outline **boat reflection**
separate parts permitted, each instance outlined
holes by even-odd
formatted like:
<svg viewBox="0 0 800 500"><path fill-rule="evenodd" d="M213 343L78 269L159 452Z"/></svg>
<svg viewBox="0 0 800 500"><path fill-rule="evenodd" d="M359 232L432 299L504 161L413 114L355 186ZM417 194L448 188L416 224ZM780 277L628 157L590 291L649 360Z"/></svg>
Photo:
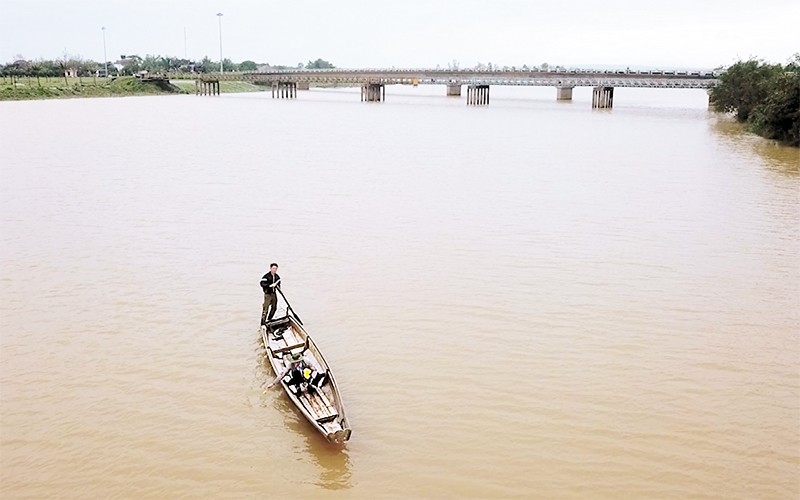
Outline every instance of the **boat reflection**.
<svg viewBox="0 0 800 500"><path fill-rule="evenodd" d="M274 406L285 418L287 432L301 436L304 440L306 453L313 459L319 470L319 476L315 484L326 489L335 490L344 490L352 487L351 479L352 475L349 453L345 446L330 443L310 426L297 408L284 395L274 399Z"/></svg>

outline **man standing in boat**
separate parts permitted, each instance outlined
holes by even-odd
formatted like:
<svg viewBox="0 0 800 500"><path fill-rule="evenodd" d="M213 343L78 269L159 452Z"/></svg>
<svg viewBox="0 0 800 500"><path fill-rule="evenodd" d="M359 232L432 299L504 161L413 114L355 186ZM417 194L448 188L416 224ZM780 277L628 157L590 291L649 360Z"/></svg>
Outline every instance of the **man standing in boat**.
<svg viewBox="0 0 800 500"><path fill-rule="evenodd" d="M277 289L280 290L280 276L277 274L278 266L277 262L270 264L270 271L263 276L260 282L262 288L264 292L264 300L262 312L261 325L265 325L265 323L273 318L277 308Z"/></svg>

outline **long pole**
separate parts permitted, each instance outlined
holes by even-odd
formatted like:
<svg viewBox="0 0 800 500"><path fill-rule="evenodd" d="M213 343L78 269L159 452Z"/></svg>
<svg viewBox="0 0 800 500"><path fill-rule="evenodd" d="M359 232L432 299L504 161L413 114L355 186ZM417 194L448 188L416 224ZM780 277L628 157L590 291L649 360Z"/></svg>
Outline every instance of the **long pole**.
<svg viewBox="0 0 800 500"><path fill-rule="evenodd" d="M101 29L102 29L103 36L104 56L104 61L105 77L108 77L108 61L106 51L106 44L105 31L106 29L104 25Z"/></svg>
<svg viewBox="0 0 800 500"><path fill-rule="evenodd" d="M221 74L224 71L223 66L222 45L222 29L221 20L223 15L224 14L220 13L215 14L218 16L219 22L219 28L220 50L220 70Z"/></svg>
<svg viewBox="0 0 800 500"><path fill-rule="evenodd" d="M301 325L303 324L303 323L291 306L283 293L278 287L274 287L277 291L283 298L287 305L287 311L290 311Z"/></svg>

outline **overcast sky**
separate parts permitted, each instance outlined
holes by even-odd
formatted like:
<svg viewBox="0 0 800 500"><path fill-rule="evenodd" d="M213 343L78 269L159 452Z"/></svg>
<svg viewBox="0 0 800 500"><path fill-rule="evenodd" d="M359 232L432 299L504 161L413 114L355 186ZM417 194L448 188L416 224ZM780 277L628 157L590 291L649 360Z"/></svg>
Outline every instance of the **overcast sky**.
<svg viewBox="0 0 800 500"><path fill-rule="evenodd" d="M220 59L218 12L222 13L223 56L238 62L245 60L292 65L321 57L340 67L433 67L457 60L462 67L491 62L496 65L555 64L580 66L596 65L711 68L754 56L773 62L785 63L800 47L800 0L676 0L652 2L645 0L549 0L545 1L521 0L262 0L0 0L0 63L11 62L19 56L28 59L54 59L66 54L103 61L103 25L109 61L118 59L121 54L186 56L190 59Z"/></svg>

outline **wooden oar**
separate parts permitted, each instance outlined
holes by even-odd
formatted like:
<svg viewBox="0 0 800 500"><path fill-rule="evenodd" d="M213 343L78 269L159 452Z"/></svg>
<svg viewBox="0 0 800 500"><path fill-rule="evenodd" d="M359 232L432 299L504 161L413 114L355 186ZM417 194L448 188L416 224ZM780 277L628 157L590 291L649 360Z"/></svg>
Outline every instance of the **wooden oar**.
<svg viewBox="0 0 800 500"><path fill-rule="evenodd" d="M287 308L293 315L300 324L303 325L302 321L297 314L293 309L283 293L278 287L274 287L280 294L283 298L287 305Z"/></svg>

